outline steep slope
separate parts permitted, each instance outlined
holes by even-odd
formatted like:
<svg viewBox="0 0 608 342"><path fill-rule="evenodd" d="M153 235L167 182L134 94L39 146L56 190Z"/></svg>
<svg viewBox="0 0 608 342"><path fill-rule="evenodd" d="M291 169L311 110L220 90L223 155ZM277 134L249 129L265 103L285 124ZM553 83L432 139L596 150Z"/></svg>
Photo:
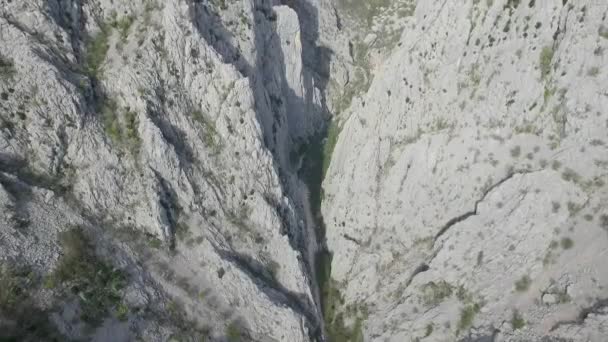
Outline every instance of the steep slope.
<svg viewBox="0 0 608 342"><path fill-rule="evenodd" d="M341 128L324 183L323 211L329 248L333 255L327 301L332 309L328 318L338 340L427 341L603 341L608 334L608 275L604 265L608 243L607 179L608 87L607 59L608 37L608 4L601 1L532 0L369 2L358 8L355 1L344 1L354 12L350 17L367 16L372 24L361 33L362 49L353 44L353 50L360 52L371 80L358 87L352 102L340 115L336 127ZM404 28L401 37L386 49L377 49L376 37L385 37L374 23L384 20ZM403 15L392 7L409 5Z"/></svg>
<svg viewBox="0 0 608 342"><path fill-rule="evenodd" d="M168 0L159 1L1 0L0 5L0 175L0 336L33 341L38 339L116 341L201 340L309 341L323 338L322 317L313 266L317 246L304 183L299 178L293 151L324 128L328 113L325 96L330 68L339 75L345 67L330 64L331 49L323 47L318 27L335 28L336 18L328 3L309 2L284 7L265 0L227 1Z"/></svg>

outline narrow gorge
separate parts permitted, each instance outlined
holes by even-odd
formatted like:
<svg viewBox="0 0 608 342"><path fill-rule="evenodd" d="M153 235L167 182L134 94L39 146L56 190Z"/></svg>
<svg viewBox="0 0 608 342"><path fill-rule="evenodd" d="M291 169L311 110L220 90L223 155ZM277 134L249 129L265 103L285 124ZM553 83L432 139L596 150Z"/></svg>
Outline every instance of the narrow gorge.
<svg viewBox="0 0 608 342"><path fill-rule="evenodd" d="M585 0L0 0L0 341L187 341L442 342L605 341L608 337L608 271L603 267L608 253L608 1Z"/></svg>

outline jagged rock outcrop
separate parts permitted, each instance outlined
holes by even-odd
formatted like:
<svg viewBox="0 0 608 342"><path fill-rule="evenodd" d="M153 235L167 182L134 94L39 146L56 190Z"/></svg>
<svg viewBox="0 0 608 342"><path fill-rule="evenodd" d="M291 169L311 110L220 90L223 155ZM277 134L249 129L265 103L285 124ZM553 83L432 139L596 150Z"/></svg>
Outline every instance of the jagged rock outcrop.
<svg viewBox="0 0 608 342"><path fill-rule="evenodd" d="M46 339L112 341L218 340L303 341L323 339L322 318L312 259L317 248L303 183L297 177L297 164L290 157L295 149L324 127L329 114L325 98L329 72L329 48L323 48L317 27L335 19L334 12L317 14L317 2L289 6L264 0L228 1L169 0L157 1L1 0L0 5L0 215L0 288L0 336L28 340ZM29 329L31 312L41 320L35 329ZM297 10L315 14L304 19Z"/></svg>
<svg viewBox="0 0 608 342"><path fill-rule="evenodd" d="M608 47L608 4L596 1L424 1L370 2L363 13L370 15L371 29L359 34L362 42L353 50L366 57L373 79L338 118L341 129L324 183L323 209L329 249L333 252L330 297L335 334L366 341L603 341L608 335L605 304L608 275L604 266L608 244L607 179L608 88L605 51ZM378 30L387 20L404 29L390 49L379 49L378 40L387 37ZM415 9L401 13L394 8L410 3Z"/></svg>

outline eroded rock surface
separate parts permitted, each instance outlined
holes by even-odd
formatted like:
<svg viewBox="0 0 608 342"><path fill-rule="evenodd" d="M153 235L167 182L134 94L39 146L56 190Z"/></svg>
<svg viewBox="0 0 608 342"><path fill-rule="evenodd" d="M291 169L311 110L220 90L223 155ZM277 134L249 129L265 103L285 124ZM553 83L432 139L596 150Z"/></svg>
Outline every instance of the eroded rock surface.
<svg viewBox="0 0 608 342"><path fill-rule="evenodd" d="M365 52L373 58L370 86L339 116L341 129L324 184L325 196L323 207L329 248L333 253L331 302L335 304L334 322L344 326L341 333L368 341L602 341L608 336L606 310L608 276L605 265L608 247L607 174L608 93L607 50L608 4L596 1L417 1L413 12L393 21L404 26L403 33L389 53ZM398 12L378 10L374 23ZM363 43L372 42L380 34L371 32Z"/></svg>
<svg viewBox="0 0 608 342"><path fill-rule="evenodd" d="M0 337L17 340L168 341L602 341L608 336L608 205L608 73L608 3L594 0L470 0L462 1L368 0L165 0L0 0Z"/></svg>

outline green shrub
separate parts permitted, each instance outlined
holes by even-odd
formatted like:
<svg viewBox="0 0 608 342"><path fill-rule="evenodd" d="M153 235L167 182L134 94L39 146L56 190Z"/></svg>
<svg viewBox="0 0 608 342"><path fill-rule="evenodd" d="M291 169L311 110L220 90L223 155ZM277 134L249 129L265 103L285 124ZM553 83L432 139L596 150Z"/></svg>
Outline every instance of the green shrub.
<svg viewBox="0 0 608 342"><path fill-rule="evenodd" d="M514 158L518 158L521 154L521 147L519 146L515 146L510 152L512 157Z"/></svg>
<svg viewBox="0 0 608 342"><path fill-rule="evenodd" d="M428 306L435 306L439 304L452 295L453 291L453 287L447 282L442 280L436 283L434 282L430 282L422 286L423 295L422 298L425 305Z"/></svg>
<svg viewBox="0 0 608 342"><path fill-rule="evenodd" d="M137 129L138 123L137 113L130 110L126 110L120 109L116 102L111 99L106 99L101 106L101 113L104 130L112 142L119 146L128 148L133 154L137 154L141 146L141 140Z"/></svg>
<svg viewBox="0 0 608 342"><path fill-rule="evenodd" d="M12 79L15 74L16 74L16 71L13 60L0 54L0 80L7 80Z"/></svg>
<svg viewBox="0 0 608 342"><path fill-rule="evenodd" d="M479 304L475 303L474 304L468 305L461 309L460 317L457 328L457 331L460 332L465 330L471 326L477 313L479 312L480 308Z"/></svg>
<svg viewBox="0 0 608 342"><path fill-rule="evenodd" d="M540 65L541 75L543 79L547 77L551 72L551 68L552 60L554 55L554 51L552 47L544 47L541 52L540 57Z"/></svg>
<svg viewBox="0 0 608 342"><path fill-rule="evenodd" d="M516 310L512 312L511 324L514 330L516 330L520 329L524 327L526 323L521 314Z"/></svg>
<svg viewBox="0 0 608 342"><path fill-rule="evenodd" d="M85 69L88 75L95 78L99 77L101 71L101 67L106 58L109 47L108 40L109 42L110 31L106 25L102 25L101 30L94 36L89 39L86 45L85 56Z"/></svg>
<svg viewBox="0 0 608 342"><path fill-rule="evenodd" d="M573 247L574 243L572 239L568 237L565 237L561 239L561 243L560 244L562 248L568 250L566 249L570 249Z"/></svg>
<svg viewBox="0 0 608 342"><path fill-rule="evenodd" d="M601 25L598 30L598 34L601 35L599 36L605 39L608 39L608 28L607 28L603 25Z"/></svg>
<svg viewBox="0 0 608 342"><path fill-rule="evenodd" d="M191 112L191 117L203 127L203 134L202 138L205 145L214 153L219 153L221 150L221 143L216 128L215 123L209 118L200 110L195 110Z"/></svg>
<svg viewBox="0 0 608 342"><path fill-rule="evenodd" d="M434 327L433 323L430 323L426 325L425 329L425 333L424 337L428 337L429 336L433 333Z"/></svg>
<svg viewBox="0 0 608 342"><path fill-rule="evenodd" d="M0 263L0 312L12 312L15 308L25 297L28 283L19 270L5 263Z"/></svg>
<svg viewBox="0 0 608 342"><path fill-rule="evenodd" d="M231 342L237 342L244 341L244 336L239 325L235 322L231 322L226 328L226 336L228 341Z"/></svg>
<svg viewBox="0 0 608 342"><path fill-rule="evenodd" d="M122 40L125 41L128 37L130 28L135 20L134 16L128 15L118 20L114 20L111 25L119 31Z"/></svg>
<svg viewBox="0 0 608 342"><path fill-rule="evenodd" d="M122 291L126 284L126 275L121 271L98 259L93 252L94 248L80 227L60 233L60 242L63 248L63 254L52 276L55 282L70 292L76 294L80 305L82 320L88 323L95 324L100 323L108 314L111 309L115 308L121 303Z"/></svg>
<svg viewBox="0 0 608 342"><path fill-rule="evenodd" d="M327 133L325 142L323 146L322 156L323 160L322 167L322 173L324 177L330 165L331 161L331 157L337 143L339 134L340 134L341 128L336 121L331 121L327 129Z"/></svg>
<svg viewBox="0 0 608 342"><path fill-rule="evenodd" d="M527 275L525 275L517 281L515 283L515 287L516 291L520 292L524 292L528 290L531 283L531 280L529 276Z"/></svg>

